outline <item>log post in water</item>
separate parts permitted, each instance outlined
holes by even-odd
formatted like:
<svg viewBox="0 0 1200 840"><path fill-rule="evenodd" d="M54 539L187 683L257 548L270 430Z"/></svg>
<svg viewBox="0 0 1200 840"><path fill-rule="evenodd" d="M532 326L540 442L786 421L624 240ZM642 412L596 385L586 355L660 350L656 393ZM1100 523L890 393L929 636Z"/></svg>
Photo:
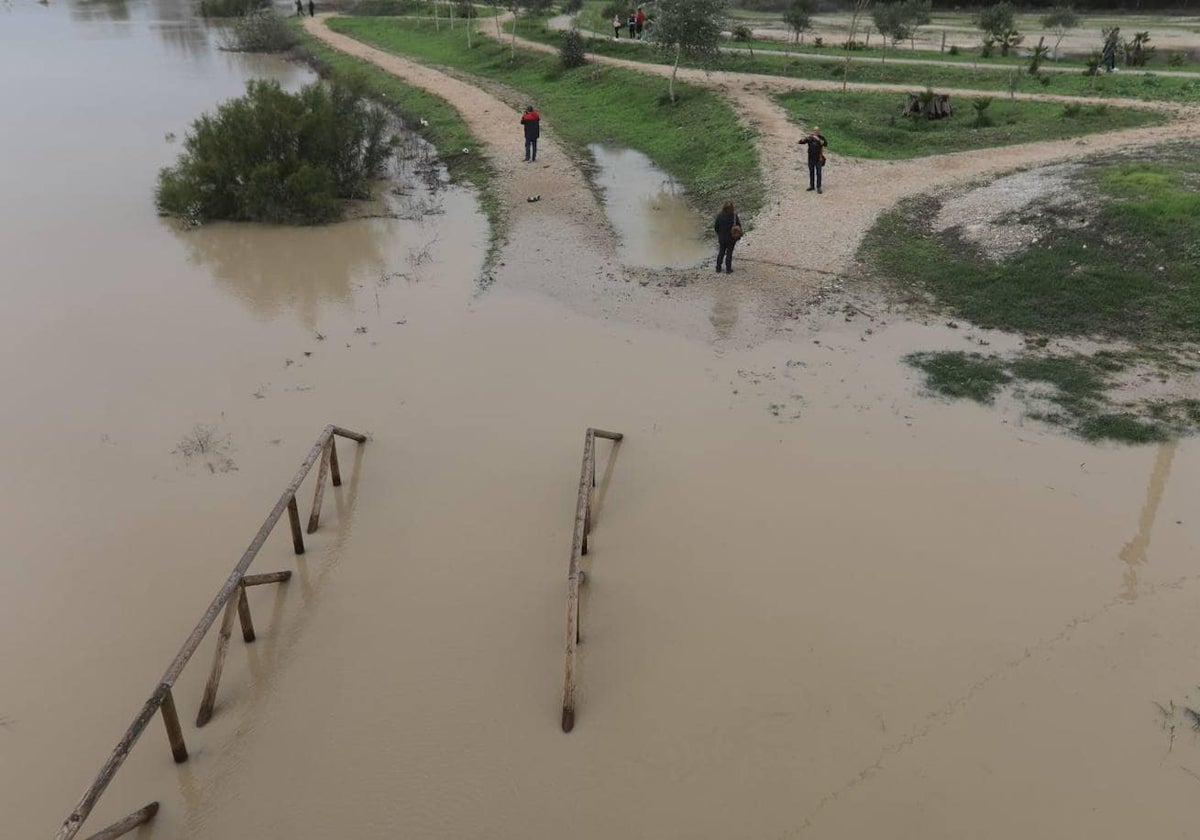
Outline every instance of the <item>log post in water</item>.
<svg viewBox="0 0 1200 840"><path fill-rule="evenodd" d="M172 690L167 688L162 698L161 712L175 763L182 763L188 761L188 755L176 707L173 698Z"/></svg>
<svg viewBox="0 0 1200 840"><path fill-rule="evenodd" d="M307 530L309 534L314 533L319 528L319 520L327 473L329 469L330 459L330 445L332 441L331 436L323 449L317 475L311 512Z"/></svg>
<svg viewBox="0 0 1200 840"><path fill-rule="evenodd" d="M289 500L287 506L291 533L293 542L294 552L297 556L305 553L305 549L297 503L294 494Z"/></svg>
<svg viewBox="0 0 1200 840"><path fill-rule="evenodd" d="M254 642L256 637L253 625L244 583L240 588L237 597L237 605L244 642L249 643Z"/></svg>
<svg viewBox="0 0 1200 840"><path fill-rule="evenodd" d="M150 821L159 811L159 804L156 800L97 833L90 836L87 840L113 840Z"/></svg>
<svg viewBox="0 0 1200 840"><path fill-rule="evenodd" d="M332 485L336 487L341 486L342 483L335 442L335 438L331 436L329 443L329 449L330 471Z"/></svg>
<svg viewBox="0 0 1200 840"><path fill-rule="evenodd" d="M236 614L238 601L235 596L228 600L218 634L212 667L205 688L196 722L196 727L203 727L211 718L222 671L232 630L233 621Z"/></svg>

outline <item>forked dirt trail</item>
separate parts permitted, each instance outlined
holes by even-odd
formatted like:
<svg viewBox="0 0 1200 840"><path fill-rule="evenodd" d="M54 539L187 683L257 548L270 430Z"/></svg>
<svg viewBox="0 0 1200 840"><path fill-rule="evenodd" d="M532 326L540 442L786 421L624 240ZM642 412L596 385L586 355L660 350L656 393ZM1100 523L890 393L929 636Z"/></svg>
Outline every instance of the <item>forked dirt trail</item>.
<svg viewBox="0 0 1200 840"><path fill-rule="evenodd" d="M739 248L739 258L762 266L752 279L770 288L781 282L812 291L822 278L839 275L848 266L862 238L880 213L907 196L1003 171L1054 162L1095 152L1200 135L1200 109L1165 103L1020 93L1016 98L1034 101L1072 101L1163 110L1179 116L1171 124L1071 139L980 150L899 161L877 161L839 157L834 137L825 171L825 195L807 194L806 147L796 144L803 131L772 98L788 90L839 90L843 86L835 81L799 80L763 75L681 68L678 72L680 80L716 89L748 124L758 132L758 148L767 188L767 201ZM592 55L593 61L666 77L671 76L670 66ZM865 84L848 84L846 90L904 92L912 86ZM956 97L994 96L996 92L938 88ZM553 47L517 36L517 42L525 49L553 53Z"/></svg>
<svg viewBox="0 0 1200 840"><path fill-rule="evenodd" d="M782 314L795 312L848 269L863 237L881 213L904 198L933 189L1015 169L1059 161L1093 152L1200 135L1200 110L1163 103L1022 94L1024 100L1093 102L1170 111L1179 117L1170 124L1070 139L896 161L877 161L839 157L835 137L830 148L823 195L807 192L806 148L796 144L803 131L772 98L790 89L840 90L840 83L680 68L679 79L716 90L755 132L768 197L738 249L739 273L736 293L758 316L753 326L744 318L738 334L753 341L774 334ZM545 138L547 162L532 170L518 161L516 116L511 107L467 82L328 30L322 16L304 22L308 30L339 50L366 59L450 101L485 145L499 172L511 221L511 238L518 252L533 247L545 258L536 287L560 295L568 294L587 308L668 324L696 320L677 303L705 304L722 283L704 270L633 271L645 286L650 279L675 288L675 307L646 307L636 302L636 286L615 296L604 280L629 279L630 273L616 263L610 227L578 168L572 165L550 137ZM671 75L670 66L593 55L596 62L664 77ZM565 287L557 263L572 266L572 278L591 277L601 282ZM517 44L525 49L554 54L554 47L517 36ZM846 89L906 91L903 85L854 84ZM986 92L948 88L955 97L972 97ZM476 32L495 40L493 27L477 23ZM526 196L541 193L541 204L527 205Z"/></svg>

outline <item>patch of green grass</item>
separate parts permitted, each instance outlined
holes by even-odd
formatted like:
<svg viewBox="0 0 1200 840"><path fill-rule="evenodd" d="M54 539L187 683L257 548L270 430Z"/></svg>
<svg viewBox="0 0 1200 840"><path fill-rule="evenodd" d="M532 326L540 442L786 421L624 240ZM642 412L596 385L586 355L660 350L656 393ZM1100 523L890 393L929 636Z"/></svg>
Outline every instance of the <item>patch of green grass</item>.
<svg viewBox="0 0 1200 840"><path fill-rule="evenodd" d="M1200 147L1185 142L1154 153L1152 161L1140 150L1141 160L1113 159L1092 162L1077 186L1084 198L1076 213L1087 218L1087 226L1052 227L1018 254L1003 261L990 260L951 230L936 234L930 225L940 203L929 196L908 200L884 215L864 239L862 255L876 274L909 296L923 294L950 313L981 326L1049 336L1097 336L1127 340L1145 350L1174 342L1194 342L1200 333L1200 209Z"/></svg>
<svg viewBox="0 0 1200 840"><path fill-rule="evenodd" d="M966 150L1056 139L1166 122L1167 114L1143 109L1082 106L1068 116L1060 103L1025 101L994 100L987 112L992 124L976 127L968 100L959 98L954 117L936 120L916 119L901 116L905 100L904 93L877 92L863 93L796 90L774 97L794 121L808 125L819 124L830 141L830 154L879 159L904 159Z"/></svg>
<svg viewBox="0 0 1200 840"><path fill-rule="evenodd" d="M1032 382L1052 386L1048 394L1033 394L1019 387L1015 392L1027 405L1027 417L1064 428L1089 441L1109 440L1135 444L1161 441L1174 434L1193 433L1200 428L1200 400L1152 400L1118 410L1105 393L1112 383L1106 374L1123 368L1127 360L1110 353L1102 352L1092 355L1053 356L1038 352L1028 352L1011 359L956 351L910 353L903 361L923 371L927 390L945 397L970 399L982 403L990 403L1005 385ZM1053 410L1044 410L1043 398L1053 404Z"/></svg>
<svg viewBox="0 0 1200 840"><path fill-rule="evenodd" d="M909 353L904 359L907 363L922 370L925 374L925 386L934 393L951 398L966 398L982 403L991 403L1002 386L1011 381L1011 375L1007 372L1005 363L997 357L959 351L946 352Z"/></svg>
<svg viewBox="0 0 1200 840"><path fill-rule="evenodd" d="M518 97L513 105L529 100L536 102L543 118L543 126L554 133L579 160L588 160L587 144L606 143L636 148L684 185L693 203L706 209L732 199L748 217L762 204L764 188L752 131L739 123L735 114L717 95L699 86L677 85L678 101L674 105L666 99L666 81L628 70L591 64L571 70L561 70L557 57L519 50L511 57L509 45L478 36L469 50L463 29L434 31L431 23L402 19L344 18L330 20L331 27L379 48L503 84ZM514 155L519 151L519 133L514 119Z"/></svg>
<svg viewBox="0 0 1200 840"><path fill-rule="evenodd" d="M898 64L860 57L860 51L853 51L848 67L845 62L846 51L829 46L820 51L829 58L822 61L790 57L780 52L769 50L750 54L725 52L711 65L700 65L685 59L680 65L707 69L779 76L802 79L847 81L851 83L866 83L906 85L918 90L926 87L980 90L1006 94L1015 81L1015 92L1126 98L1178 102L1200 102L1200 79L1161 76L1149 71L1124 70L1119 73L1084 76L1082 62L1077 73L1041 73L1041 80L1025 71L1023 66L1014 65L1008 73L992 69L976 70L969 66L951 66ZM648 63L673 64L673 56L650 48L647 44L626 39L615 41L607 35L608 27L603 38L587 38L588 52ZM520 36L545 43L557 43L558 33L543 26L530 26L523 20L518 29Z"/></svg>
<svg viewBox="0 0 1200 840"><path fill-rule="evenodd" d="M373 96L400 117L407 125L435 147L452 181L471 185L478 191L481 208L489 220L491 239L487 263L494 262L504 230L503 206L494 183L494 170L484 155L474 152L463 153L463 149L478 150L480 145L456 110L443 98L406 84L397 77L370 63L336 51L305 31L296 20L293 24L300 39L303 51L321 75L337 79L354 77L361 80Z"/></svg>

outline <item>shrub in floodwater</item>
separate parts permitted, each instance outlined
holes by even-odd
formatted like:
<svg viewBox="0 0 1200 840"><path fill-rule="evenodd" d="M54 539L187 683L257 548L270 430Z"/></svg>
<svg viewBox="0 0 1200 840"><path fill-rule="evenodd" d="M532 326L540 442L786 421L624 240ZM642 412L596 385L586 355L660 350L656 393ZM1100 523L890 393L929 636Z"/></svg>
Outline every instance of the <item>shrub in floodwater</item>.
<svg viewBox="0 0 1200 840"><path fill-rule="evenodd" d="M223 45L227 50L247 52L283 52L294 46L297 41L294 31L284 20L271 9L261 9L238 18L224 36Z"/></svg>
<svg viewBox="0 0 1200 840"><path fill-rule="evenodd" d="M239 17L260 9L268 8L271 4L270 0L201 0L200 7L200 14L205 17Z"/></svg>
<svg viewBox="0 0 1200 840"><path fill-rule="evenodd" d="M205 114L194 122L184 141L185 150L175 166L160 171L155 200L161 213L183 217L195 223L218 219L252 221L319 223L339 217L341 199L368 197L370 179L382 175L397 140L387 132L387 115L367 102L360 84L312 84L291 95L273 81L250 81L246 95L221 104L214 115Z"/></svg>

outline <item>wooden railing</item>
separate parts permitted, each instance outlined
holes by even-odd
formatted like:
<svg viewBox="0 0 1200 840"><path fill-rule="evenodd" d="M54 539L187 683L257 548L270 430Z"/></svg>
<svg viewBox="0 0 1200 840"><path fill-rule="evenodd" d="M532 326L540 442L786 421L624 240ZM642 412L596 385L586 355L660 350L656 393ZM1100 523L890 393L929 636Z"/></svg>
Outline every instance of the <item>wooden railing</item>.
<svg viewBox="0 0 1200 840"><path fill-rule="evenodd" d="M595 482L595 438L600 437L619 443L623 438L623 434L588 428L586 432L568 577L567 610L567 627L565 657L565 668L561 724L563 732L572 732L575 720L575 695L577 652L580 636L579 592L586 575L580 567L582 556L588 553L588 537L591 530L591 512Z"/></svg>
<svg viewBox="0 0 1200 840"><path fill-rule="evenodd" d="M244 642L252 642L255 636L245 589L249 586L284 582L292 576L290 571L246 575L247 570L286 509L289 517L294 553L303 554L305 550L295 494L314 464L321 459L307 531L312 533L317 530L327 473L331 475L333 486L341 486L341 479L334 438L338 436L365 444L366 436L330 424L324 430L220 590L214 598L99 772L57 834L55 840L70 840L74 838L153 716L161 712L173 758L179 764L189 759L173 695L174 684L224 607L216 650L196 721L197 726L204 726L211 717L235 616L240 620ZM152 802L87 839L111 840L151 820L159 810L158 802Z"/></svg>

